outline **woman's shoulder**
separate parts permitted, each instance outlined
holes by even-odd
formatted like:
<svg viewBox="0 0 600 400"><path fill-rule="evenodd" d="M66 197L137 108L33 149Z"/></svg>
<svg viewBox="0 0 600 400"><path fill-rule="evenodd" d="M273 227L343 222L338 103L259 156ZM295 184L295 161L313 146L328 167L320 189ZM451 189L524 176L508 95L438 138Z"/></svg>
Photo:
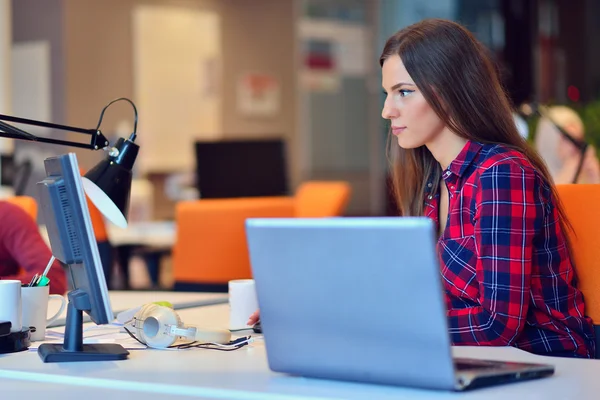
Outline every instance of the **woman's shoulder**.
<svg viewBox="0 0 600 400"><path fill-rule="evenodd" d="M519 150L507 145L493 143L491 144L482 144L481 155L478 164L478 172L481 174L487 171L501 170L514 171L521 171L526 174L538 175L535 168L524 153Z"/></svg>

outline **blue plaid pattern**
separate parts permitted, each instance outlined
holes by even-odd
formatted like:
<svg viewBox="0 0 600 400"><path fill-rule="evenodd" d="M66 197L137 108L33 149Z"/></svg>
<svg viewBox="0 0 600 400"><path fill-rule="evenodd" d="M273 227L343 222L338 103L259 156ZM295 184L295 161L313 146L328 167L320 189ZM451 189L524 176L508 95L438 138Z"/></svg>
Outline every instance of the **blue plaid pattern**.
<svg viewBox="0 0 600 400"><path fill-rule="evenodd" d="M449 192L448 220L438 245L448 313L448 321L452 342L457 345L513 346L538 354L592 358L595 349L592 321L584 315L583 295L576 287L576 275L570 259L551 189L536 171L523 154L501 145L469 142L442 175ZM425 202L425 215L433 219L439 228L439 195L433 196L428 193Z"/></svg>

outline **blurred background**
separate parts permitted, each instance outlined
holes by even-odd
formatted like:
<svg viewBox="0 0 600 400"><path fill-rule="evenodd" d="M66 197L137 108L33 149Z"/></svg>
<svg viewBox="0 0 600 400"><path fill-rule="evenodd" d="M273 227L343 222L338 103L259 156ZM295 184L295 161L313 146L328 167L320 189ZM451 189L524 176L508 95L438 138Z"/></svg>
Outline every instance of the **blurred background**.
<svg viewBox="0 0 600 400"><path fill-rule="evenodd" d="M600 32L600 2L596 0L104 0L0 0L0 113L84 128L95 128L102 107L116 97L129 97L139 108L138 142L141 147L135 169L130 216L132 223L176 221L177 203L199 199L258 196L293 196L303 183L314 181L346 182L351 189L342 215L375 216L395 214L387 190L386 125L380 116L383 98L378 57L386 39L400 28L425 18L438 17L462 22L487 46L497 63L504 83L515 107L527 102L568 106L582 120L581 136L595 148L600 140L600 52L596 50ZM74 150L83 170L95 165L105 154L86 150L4 139L0 140L2 196L19 195L38 197L34 184L44 176L43 158ZM115 275L115 287L172 287L171 253L165 250L160 259L160 278L149 279L145 266L130 265L132 276ZM131 134L133 122L131 107L123 102L112 105L104 117L101 130L110 140ZM516 120L525 136L535 144L538 119ZM59 139L81 140L80 135L28 127L26 131ZM172 230L169 248L177 239Z"/></svg>

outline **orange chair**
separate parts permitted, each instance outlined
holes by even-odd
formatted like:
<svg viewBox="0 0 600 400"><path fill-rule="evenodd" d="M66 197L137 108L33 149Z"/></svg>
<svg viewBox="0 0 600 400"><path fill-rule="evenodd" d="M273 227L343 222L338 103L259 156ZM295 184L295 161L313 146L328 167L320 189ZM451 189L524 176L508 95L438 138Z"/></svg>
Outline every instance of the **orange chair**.
<svg viewBox="0 0 600 400"><path fill-rule="evenodd" d="M177 239L173 249L173 275L175 282L175 290L227 291L227 281L234 279L251 278L251 272L245 232L245 219L255 217L294 217L294 199L290 197L258 197L256 198L208 199L179 202L176 206Z"/></svg>
<svg viewBox="0 0 600 400"><path fill-rule="evenodd" d="M308 181L301 184L297 190L295 196L295 216L301 218L342 216L344 213L350 198L351 188L347 182L341 181Z"/></svg>
<svg viewBox="0 0 600 400"><path fill-rule="evenodd" d="M36 200L32 197L28 196L14 196L4 199L4 200L8 202L19 206L29 214L33 219L37 221L38 207Z"/></svg>
<svg viewBox="0 0 600 400"><path fill-rule="evenodd" d="M600 257L598 252L600 248L600 212L598 208L600 204L600 184L563 184L557 186L559 198L562 203L573 230L569 235L580 289L583 293L586 306L586 313L594 322L596 338L600 338ZM596 344L596 358L600 358L600 343Z"/></svg>

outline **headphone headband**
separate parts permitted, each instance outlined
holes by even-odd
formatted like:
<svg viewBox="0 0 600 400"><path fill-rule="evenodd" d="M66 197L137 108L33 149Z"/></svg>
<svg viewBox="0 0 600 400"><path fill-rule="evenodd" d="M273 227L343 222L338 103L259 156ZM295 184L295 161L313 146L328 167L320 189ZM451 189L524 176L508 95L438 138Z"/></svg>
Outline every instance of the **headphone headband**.
<svg viewBox="0 0 600 400"><path fill-rule="evenodd" d="M198 341L204 343L228 343L231 339L231 333L227 330L199 329L193 326L184 326L178 314L171 308L154 304L146 304L139 309L135 314L129 324L135 332L137 338L150 347L157 348L166 348L174 344L177 339L182 338L191 341Z"/></svg>

